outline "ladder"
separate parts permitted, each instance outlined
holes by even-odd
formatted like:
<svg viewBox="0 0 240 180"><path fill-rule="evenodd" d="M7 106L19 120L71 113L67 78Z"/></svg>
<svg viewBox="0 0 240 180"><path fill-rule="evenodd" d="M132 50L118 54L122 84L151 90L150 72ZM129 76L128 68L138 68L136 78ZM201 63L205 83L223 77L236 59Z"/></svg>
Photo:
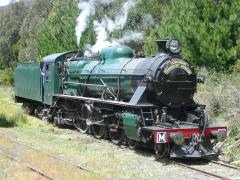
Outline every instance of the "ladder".
<svg viewBox="0 0 240 180"><path fill-rule="evenodd" d="M154 123L154 119L152 110L148 108L141 108L141 113L143 120L144 126L152 126Z"/></svg>

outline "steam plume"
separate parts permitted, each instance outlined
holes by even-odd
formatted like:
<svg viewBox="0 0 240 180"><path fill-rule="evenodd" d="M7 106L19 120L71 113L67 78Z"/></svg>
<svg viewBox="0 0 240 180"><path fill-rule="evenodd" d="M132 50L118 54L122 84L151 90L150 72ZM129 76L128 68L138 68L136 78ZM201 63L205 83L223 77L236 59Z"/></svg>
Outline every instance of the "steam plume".
<svg viewBox="0 0 240 180"><path fill-rule="evenodd" d="M143 34L142 32L138 32L130 31L125 33L124 33L123 37L117 40L118 43L128 43L132 41L134 41L138 42L143 40Z"/></svg>
<svg viewBox="0 0 240 180"><path fill-rule="evenodd" d="M127 21L129 10L130 9L134 7L136 5L137 1L131 0L129 0L123 4L123 8L121 13L117 15L114 21L106 16L103 18L101 22L94 21L94 29L97 35L97 40L95 45L93 45L92 50L92 52L96 52L100 51L104 47L117 45L119 44L117 40L111 40L109 37L109 36L113 31L123 29Z"/></svg>
<svg viewBox="0 0 240 180"><path fill-rule="evenodd" d="M100 51L104 47L116 45L120 43L129 41L130 40L135 40L135 38L142 38L142 33L136 32L126 33L122 38L118 40L114 39L111 39L111 35L114 31L123 29L127 21L129 10L135 6L138 2L140 0L127 0L123 5L123 7L119 14L112 20L105 15L101 21L98 21L94 20L94 30L97 36L96 39L97 39L95 45L92 46L89 50L96 53L96 52ZM76 31L77 42L79 46L79 44L81 39L82 33L86 30L89 18L91 16L95 15L95 4L97 0L89 0L88 2L81 0L79 1L78 7L81 12L78 18L77 19L77 24L75 29ZM97 1L103 6L107 6L113 2L115 1L113 0L101 0Z"/></svg>
<svg viewBox="0 0 240 180"><path fill-rule="evenodd" d="M87 2L80 0L78 7L81 12L76 21L77 21L77 24L75 29L77 40L77 44L79 45L82 34L85 30L86 30L89 17L95 14L95 4L94 6L95 0L91 0L88 2Z"/></svg>
<svg viewBox="0 0 240 180"><path fill-rule="evenodd" d="M116 0L99 0L100 4L106 7L107 6L111 4L111 3L115 1Z"/></svg>
<svg viewBox="0 0 240 180"><path fill-rule="evenodd" d="M108 31L113 32L113 31L123 29L127 21L129 10L130 9L134 7L137 3L138 2L133 0L129 0L123 4L123 8L121 14L117 15L114 22L113 20L112 20L108 18L106 18L108 27L107 26Z"/></svg>

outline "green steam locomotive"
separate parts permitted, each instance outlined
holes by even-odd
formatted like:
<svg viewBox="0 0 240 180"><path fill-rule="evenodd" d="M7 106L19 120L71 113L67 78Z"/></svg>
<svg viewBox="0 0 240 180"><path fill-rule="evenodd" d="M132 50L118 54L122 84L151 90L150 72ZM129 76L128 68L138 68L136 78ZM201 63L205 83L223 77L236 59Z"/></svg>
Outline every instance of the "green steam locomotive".
<svg viewBox="0 0 240 180"><path fill-rule="evenodd" d="M193 97L196 91L197 83L204 83L204 77L197 76L192 65L179 55L180 49L180 42L175 39L157 41L158 47L158 52L155 57L145 58L138 58L134 56L133 50L128 47L120 45L105 48L97 54L85 57L83 52L75 51L54 54L43 58L43 62L18 63L15 73L15 96L16 102L22 102L25 110L30 114L53 121L55 125L59 126L65 124L74 126L82 133L90 133L97 138L108 138L115 144L120 145L127 142L129 147L133 149L140 145L144 145L154 149L157 158L167 157L174 158L201 158L217 156L213 149L213 142L222 141L226 138L227 132L227 128L214 125L209 123L208 117L204 105L200 105L194 102Z"/></svg>

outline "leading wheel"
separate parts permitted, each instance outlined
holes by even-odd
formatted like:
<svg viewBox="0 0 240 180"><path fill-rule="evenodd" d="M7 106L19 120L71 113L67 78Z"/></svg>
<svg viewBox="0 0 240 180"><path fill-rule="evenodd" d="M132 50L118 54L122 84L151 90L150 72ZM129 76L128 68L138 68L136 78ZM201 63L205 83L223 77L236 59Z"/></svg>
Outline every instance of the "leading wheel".
<svg viewBox="0 0 240 180"><path fill-rule="evenodd" d="M106 134L106 127L102 125L97 125L95 124L91 126L91 130L93 134L94 137L98 139L103 138Z"/></svg>
<svg viewBox="0 0 240 180"><path fill-rule="evenodd" d="M120 128L112 127L110 125L109 130L109 136L112 142L117 145L121 145L125 137L125 135L124 130Z"/></svg>
<svg viewBox="0 0 240 180"><path fill-rule="evenodd" d="M164 143L166 144L155 144L154 146L155 154L155 158L158 160L162 158L168 157L170 153L170 144L168 143Z"/></svg>

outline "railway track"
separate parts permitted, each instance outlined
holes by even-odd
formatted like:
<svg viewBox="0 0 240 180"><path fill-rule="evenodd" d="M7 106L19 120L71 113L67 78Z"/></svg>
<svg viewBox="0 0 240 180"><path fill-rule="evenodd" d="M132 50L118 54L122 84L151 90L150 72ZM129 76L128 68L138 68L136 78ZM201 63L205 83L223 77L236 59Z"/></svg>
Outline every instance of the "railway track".
<svg viewBox="0 0 240 180"><path fill-rule="evenodd" d="M4 133L0 133L0 137L3 138L4 138L13 143L16 144L23 146L29 149L31 149L40 153L40 154L44 154L51 158L59 160L81 170L93 173L97 173L87 168L77 164L68 160L66 160L61 157L44 152L40 150L35 147L21 143L12 139L13 138L5 137L8 135ZM198 167L196 167L189 165L186 163L176 161L172 161L176 164L180 166L188 169L193 170L198 173L200 173L207 176L212 178L223 179L231 179L228 177L224 176L211 172L204 170ZM37 168L25 163L18 159L12 156L6 154L6 156L10 159L22 164L32 171L39 174L47 179L55 179L53 178ZM239 169L236 167L222 162L214 161L207 161L213 164L227 168L236 170L240 173ZM0 154L1 152L1 147L0 149Z"/></svg>
<svg viewBox="0 0 240 180"><path fill-rule="evenodd" d="M217 174L213 172L208 171L201 169L202 168L192 166L186 163L175 161L173 162L180 166L185 168L193 170L199 173L203 174L212 178L223 179L231 179L231 178L221 175ZM210 163L221 166L225 168L228 167L226 168L237 170L239 174L239 178L237 179L240 179L240 169L234 166L231 166L231 165L220 162L215 161L211 160L208 162Z"/></svg>
<svg viewBox="0 0 240 180"><path fill-rule="evenodd" d="M209 161L214 164L220 165L226 167L230 168L231 169L235 169L239 171L240 171L240 169L237 167L221 162L218 162L213 160Z"/></svg>
<svg viewBox="0 0 240 180"><path fill-rule="evenodd" d="M184 163L176 162L176 164L182 167L184 167L195 171L208 176L221 179L229 179L227 178L210 172L204 171L204 170L193 167Z"/></svg>
<svg viewBox="0 0 240 180"><path fill-rule="evenodd" d="M60 161L65 165L63 166L67 166L71 169L77 169L81 172L85 172L88 174L93 174L94 177L99 177L101 180L101 175L98 174L92 170L65 159L61 157L54 155L48 153L40 150L32 146L21 143L10 138L5 135L7 134L1 133L0 132L0 137L3 138L12 144L17 145L18 145L18 147L24 148L25 151L30 151L28 150L34 151L34 152L39 154L39 156L44 156L48 157L51 161L55 160L56 162L60 162ZM41 168L36 168L39 166L34 166L27 162L28 161L20 157L19 159L17 155L14 155L10 152L0 145L0 154L1 154L9 159L10 159L13 161L15 161L22 165L26 167L30 170L40 175L41 176L51 180L55 179L54 176L50 176L47 171L41 170ZM58 179L59 179L59 177L55 178Z"/></svg>
<svg viewBox="0 0 240 180"><path fill-rule="evenodd" d="M32 146L28 145L15 141L14 141L11 139L5 136L1 133L0 132L0 137L2 137L6 139L7 139L13 143L18 144L22 146L26 147L39 152L48 156L54 159L56 159L64 162L77 168L81 170L83 170L88 172L95 173L95 174L97 173L93 171L79 165L70 161L64 159L58 156L47 153L40 150Z"/></svg>
<svg viewBox="0 0 240 180"><path fill-rule="evenodd" d="M7 139L13 143L20 145L46 155L51 158L59 160L81 170L97 174L97 173L85 167L79 165L75 163L68 160L66 160L58 156L47 153L40 150L32 146L21 143L17 141L15 141L6 136L6 134L2 133L0 133L0 137ZM185 163L176 161L172 161L176 164L182 167L193 170L209 177L220 179L228 179L230 178L204 170L198 167L194 167ZM211 160L207 162L227 168L236 170L240 172L239 168L230 165L225 163ZM45 177L45 174L48 178L46 179L54 179L49 176L35 168L28 165L27 166L28 168L33 170L33 171L42 175ZM12 159L16 161L18 161L12 157L9 157ZM20 161L19 163L21 163Z"/></svg>
<svg viewBox="0 0 240 180"><path fill-rule="evenodd" d="M5 157L6 157L11 160L16 162L22 165L31 171L35 173L36 173L42 177L43 177L50 180L54 180L55 179L51 177L45 173L35 167L34 167L29 164L25 162L23 162L20 160L10 155L5 152L4 153L1 149L0 151L0 154L4 156Z"/></svg>

